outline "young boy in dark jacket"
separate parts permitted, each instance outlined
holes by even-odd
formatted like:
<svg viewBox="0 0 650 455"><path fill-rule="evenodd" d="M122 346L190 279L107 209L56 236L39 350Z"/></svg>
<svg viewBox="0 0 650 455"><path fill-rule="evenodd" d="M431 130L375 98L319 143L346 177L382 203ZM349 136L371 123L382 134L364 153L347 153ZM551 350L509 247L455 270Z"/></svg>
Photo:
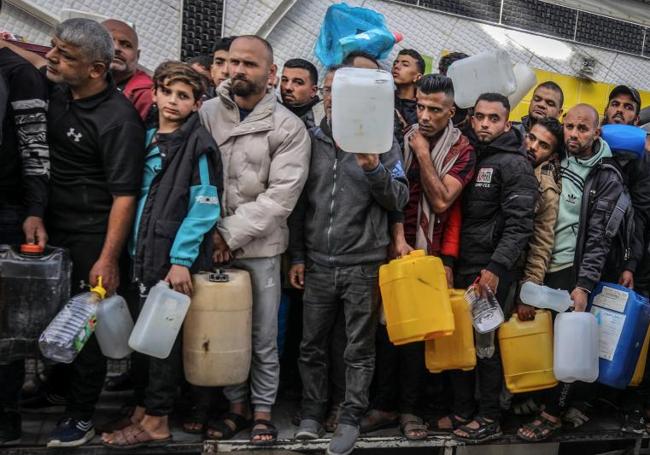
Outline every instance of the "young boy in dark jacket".
<svg viewBox="0 0 650 455"><path fill-rule="evenodd" d="M174 290L192 296L191 272L210 259L209 233L219 218L220 212L218 189L222 176L218 149L211 136L201 125L197 114L205 88L202 77L188 65L178 62L165 62L158 67L154 75L153 99L158 111L158 123L147 130L147 152L141 194L139 199L130 251L134 262L134 277L140 283L145 295L151 287L161 280L167 281ZM181 370L180 341L178 336L170 355L166 360L140 355L134 367L139 384L135 387L137 406L130 418L130 425L120 430L102 436L105 445L121 449L169 442L172 438L167 418L172 410L178 374Z"/></svg>

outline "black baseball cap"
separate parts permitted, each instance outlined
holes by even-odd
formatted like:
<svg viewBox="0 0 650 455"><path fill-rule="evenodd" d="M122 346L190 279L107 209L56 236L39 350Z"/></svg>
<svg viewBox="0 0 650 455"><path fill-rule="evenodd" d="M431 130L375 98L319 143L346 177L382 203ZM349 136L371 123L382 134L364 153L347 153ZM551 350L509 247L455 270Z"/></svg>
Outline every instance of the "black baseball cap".
<svg viewBox="0 0 650 455"><path fill-rule="evenodd" d="M639 92L634 88L629 86L623 85L618 85L611 91L609 97L609 101L610 101L617 96L621 94L625 94L630 96L636 104L636 113L638 114L641 108L641 98Z"/></svg>

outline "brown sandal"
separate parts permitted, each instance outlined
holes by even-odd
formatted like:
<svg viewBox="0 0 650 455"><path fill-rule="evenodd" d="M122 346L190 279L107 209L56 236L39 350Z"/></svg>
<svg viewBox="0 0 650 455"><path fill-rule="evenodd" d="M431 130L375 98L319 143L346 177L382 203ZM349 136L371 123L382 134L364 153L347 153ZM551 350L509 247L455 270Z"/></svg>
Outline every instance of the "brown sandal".
<svg viewBox="0 0 650 455"><path fill-rule="evenodd" d="M103 445L110 448L120 450L130 450L138 448L151 447L156 447L165 446L172 442L172 438L171 435L165 438L155 438L145 429L139 424L132 424L132 425L113 433L115 437L112 442L101 441Z"/></svg>

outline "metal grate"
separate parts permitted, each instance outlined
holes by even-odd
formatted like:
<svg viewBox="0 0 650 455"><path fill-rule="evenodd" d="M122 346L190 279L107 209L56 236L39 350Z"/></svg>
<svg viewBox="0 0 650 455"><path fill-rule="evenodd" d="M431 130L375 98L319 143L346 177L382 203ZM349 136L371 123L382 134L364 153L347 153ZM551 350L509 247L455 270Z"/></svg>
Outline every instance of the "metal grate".
<svg viewBox="0 0 650 455"><path fill-rule="evenodd" d="M419 5L423 7L434 9L462 16L491 21L499 22L500 6L501 0L420 0Z"/></svg>
<svg viewBox="0 0 650 455"><path fill-rule="evenodd" d="M580 12L579 15L576 37L576 41L586 44L591 44L601 47L605 47L633 54L641 54L643 50L643 43L644 29L642 26L584 12Z"/></svg>
<svg viewBox="0 0 650 455"><path fill-rule="evenodd" d="M222 36L225 0L183 0L181 55L182 60L196 56L206 54L211 54L215 41Z"/></svg>
<svg viewBox="0 0 650 455"><path fill-rule="evenodd" d="M522 30L527 32L617 51L639 56L650 57L650 27L629 22L550 3L544 0L420 0L392 0L398 2L413 5L441 12Z"/></svg>
<svg viewBox="0 0 650 455"><path fill-rule="evenodd" d="M540 33L560 37L566 39L573 39L576 27L577 11L569 8L542 2L538 0L504 0L504 5L502 19L502 24L525 30L529 30Z"/></svg>

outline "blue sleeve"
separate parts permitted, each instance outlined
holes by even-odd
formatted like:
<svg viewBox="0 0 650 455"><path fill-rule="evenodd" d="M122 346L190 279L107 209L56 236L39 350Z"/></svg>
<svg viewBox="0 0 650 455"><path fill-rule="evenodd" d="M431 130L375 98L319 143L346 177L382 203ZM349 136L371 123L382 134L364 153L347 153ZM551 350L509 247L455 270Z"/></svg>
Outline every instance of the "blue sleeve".
<svg viewBox="0 0 650 455"><path fill-rule="evenodd" d="M211 184L210 169L206 154L200 156L198 165L199 165L200 184L190 187L188 212L177 233L170 252L170 264L191 267L198 256L200 247L204 237L215 225L220 215L220 208L217 187Z"/></svg>

